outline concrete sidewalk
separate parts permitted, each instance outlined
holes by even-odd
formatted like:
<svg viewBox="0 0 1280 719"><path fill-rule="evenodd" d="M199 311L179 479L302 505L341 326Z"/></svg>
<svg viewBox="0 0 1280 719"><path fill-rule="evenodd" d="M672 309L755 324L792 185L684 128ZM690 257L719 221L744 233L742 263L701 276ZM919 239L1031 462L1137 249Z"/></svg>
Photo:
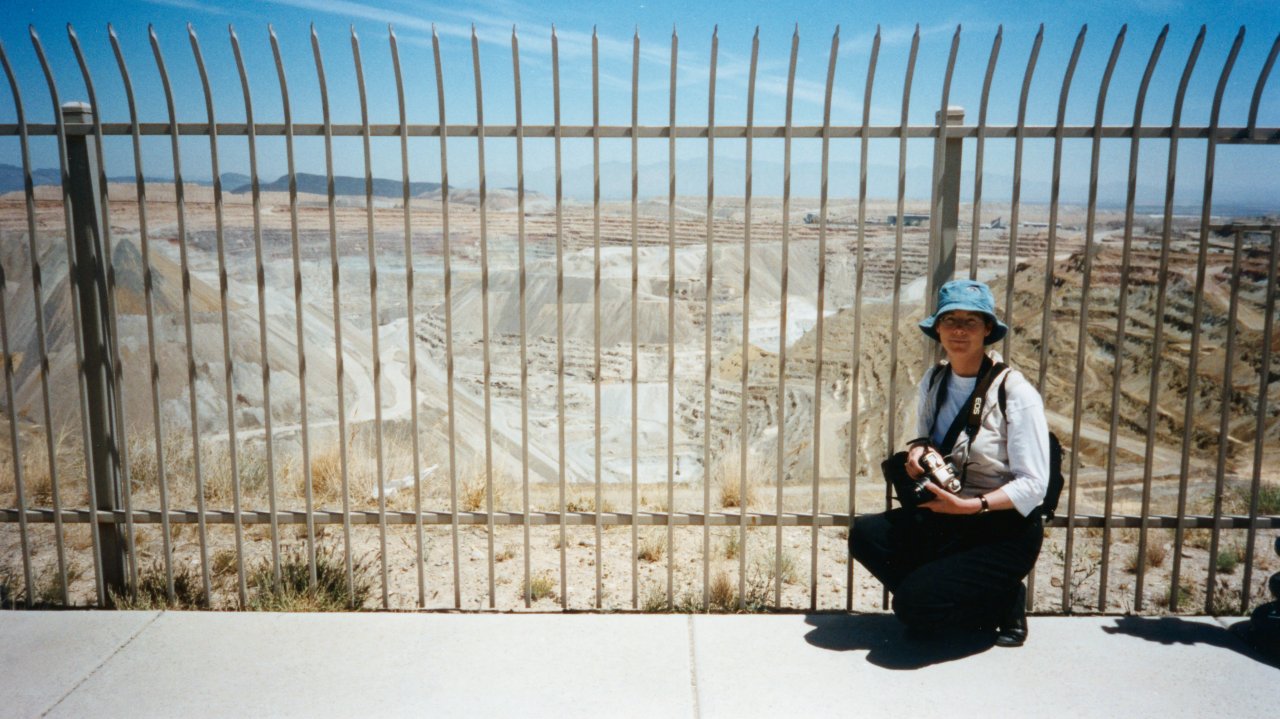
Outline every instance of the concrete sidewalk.
<svg viewBox="0 0 1280 719"><path fill-rule="evenodd" d="M1027 646L1006 650L975 639L928 643L904 639L897 621L886 615L732 615L283 614L206 612L4 611L0 617L0 715L13 717L342 716L766 717L837 716L1188 716L1275 717L1280 700L1280 669L1252 653L1227 627L1240 619L1113 617L1033 617Z"/></svg>

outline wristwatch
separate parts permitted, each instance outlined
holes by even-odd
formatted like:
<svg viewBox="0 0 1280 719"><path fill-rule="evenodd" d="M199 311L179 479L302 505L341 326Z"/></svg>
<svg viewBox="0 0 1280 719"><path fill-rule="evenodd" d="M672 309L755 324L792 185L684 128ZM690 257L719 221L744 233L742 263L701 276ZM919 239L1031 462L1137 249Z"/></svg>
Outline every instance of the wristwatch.
<svg viewBox="0 0 1280 719"><path fill-rule="evenodd" d="M978 499L980 499L981 507L978 514L984 514L990 511L989 501L985 495L979 495Z"/></svg>

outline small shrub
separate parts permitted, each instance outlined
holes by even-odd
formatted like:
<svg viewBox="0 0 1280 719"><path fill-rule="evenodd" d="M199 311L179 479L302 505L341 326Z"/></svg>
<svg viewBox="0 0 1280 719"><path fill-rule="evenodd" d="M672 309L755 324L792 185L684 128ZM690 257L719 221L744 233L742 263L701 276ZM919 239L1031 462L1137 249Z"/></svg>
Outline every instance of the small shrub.
<svg viewBox="0 0 1280 719"><path fill-rule="evenodd" d="M367 560L361 559L353 562L354 585L349 584L345 564L332 548L322 545L316 551L316 582L312 585L306 549L296 547L286 551L281 558L279 583L276 582L270 558L265 558L253 568L247 580L251 591L248 609L262 611L297 612L342 611L361 608L372 592L371 570Z"/></svg>
<svg viewBox="0 0 1280 719"><path fill-rule="evenodd" d="M1218 555L1215 560L1215 564L1218 572L1229 574L1234 573L1237 567L1243 559L1241 550L1239 546L1233 544L1219 549Z"/></svg>
<svg viewBox="0 0 1280 719"><path fill-rule="evenodd" d="M1177 602L1179 609L1185 611L1194 600L1196 596L1196 591L1194 586L1189 580L1183 580L1176 589L1177 595ZM1155 600L1156 605L1163 608L1170 608L1170 601L1175 590L1171 588L1169 593L1157 596Z"/></svg>
<svg viewBox="0 0 1280 719"><path fill-rule="evenodd" d="M1259 513L1269 515L1280 515L1280 484L1274 483L1265 483L1260 486L1259 501Z"/></svg>
<svg viewBox="0 0 1280 719"><path fill-rule="evenodd" d="M525 596L531 602L536 602L546 598L555 598L555 580L549 573L543 573L531 578L526 588Z"/></svg>
<svg viewBox="0 0 1280 719"><path fill-rule="evenodd" d="M722 548L722 554L725 560L730 560L736 559L740 550L740 538L738 532L734 531L729 534Z"/></svg>
<svg viewBox="0 0 1280 719"><path fill-rule="evenodd" d="M504 562L512 559L515 555L514 551L509 547L504 547L501 551L496 554L494 558L496 562Z"/></svg>
<svg viewBox="0 0 1280 719"><path fill-rule="evenodd" d="M642 612L649 613L664 613L668 611L668 606L665 592L655 588L646 593L640 607Z"/></svg>
<svg viewBox="0 0 1280 719"><path fill-rule="evenodd" d="M190 610L202 608L206 603L199 576L195 570L188 566L179 564L173 566L174 595L170 598L164 565L158 560L139 573L138 583L133 592L123 596L112 593L112 603L119 610Z"/></svg>
<svg viewBox="0 0 1280 719"><path fill-rule="evenodd" d="M791 554L784 550L781 555L777 555L774 550L770 550L765 558L761 562L763 563L762 572L767 578L768 584L773 584L775 578L780 577L783 584L794 584L797 580L797 572L794 559Z"/></svg>

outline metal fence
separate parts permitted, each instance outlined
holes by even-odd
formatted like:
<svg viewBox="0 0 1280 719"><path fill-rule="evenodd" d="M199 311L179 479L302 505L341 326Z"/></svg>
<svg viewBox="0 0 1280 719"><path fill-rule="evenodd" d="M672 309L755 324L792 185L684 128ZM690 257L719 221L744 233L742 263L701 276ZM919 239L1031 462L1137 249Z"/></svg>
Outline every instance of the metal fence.
<svg viewBox="0 0 1280 719"><path fill-rule="evenodd" d="M928 363L910 327L926 303L905 293L912 258L903 255L927 248L924 298L956 271L962 232L970 232L966 259L970 278L985 270L1004 279L1002 310L1013 316L1020 295L1038 295L1039 314L1010 334L1001 350L1016 365L1026 368L1045 395L1051 421L1070 450L1063 510L1047 532L1059 539L1057 555L1042 557L1039 581L1061 587L1061 602L1048 611L1143 611L1153 531L1172 530L1171 571L1160 604L1175 612L1204 592L1193 610L1246 612L1253 601L1258 532L1280 529L1280 514L1267 502L1266 441L1278 427L1270 359L1273 348L1280 227L1274 221L1223 223L1211 213L1218 145L1280 146L1280 127L1259 125L1259 107L1280 43L1278 37L1258 74L1245 127L1221 126L1223 94L1244 39L1242 28L1221 70L1208 126L1184 126L1182 105L1206 33L1202 30L1186 60L1168 125L1144 123L1144 102L1169 29L1154 42L1129 125L1103 125L1110 81L1125 38L1123 29L1114 41L1096 99L1093 125L1071 126L1064 121L1069 94L1086 35L1082 29L1063 71L1056 123L1047 127L1025 124L1043 30L1036 37L1023 73L1017 121L1012 127L987 123L988 102L1003 35L996 33L987 64L976 125L948 101L961 33L956 29L942 85L936 125L907 123L920 33L913 37L897 125L871 125L872 88L880 49L878 32L870 48L860 124L842 125L831 120L839 33L832 37L821 126L792 125L799 36L793 37L786 95L786 120L780 127L754 123L759 36L752 40L745 126L715 122L718 39L712 35L705 125L677 125L676 69L679 39L671 35L669 124L644 127L638 123L640 38L632 48L631 125L601 125L598 48L592 39L593 122L590 126L560 124L560 60L551 32L554 125L524 125L518 37L512 35L515 125L485 124L479 42L472 36L476 123L448 123L439 37L432 37L438 115L433 123L410 123L394 31L388 37L395 70L399 120L375 125L369 116L359 38L350 34L362 119L358 125L332 123L320 37L311 34L323 122L295 122L279 45L271 32L284 123L256 123L248 75L235 31L229 35L241 82L246 122L217 122L209 76L196 33L188 30L204 94L207 122L178 122L171 80L155 32L151 34L156 69L164 86L168 120L142 122L129 72L114 30L110 36L131 112L127 122L105 122L76 32L68 30L89 103L64 103L38 34L31 32L56 120L54 124L28 123L19 79L1 45L17 123L0 125L0 136L18 137L26 188L4 211L25 212L25 229L4 237L0 338L4 340L11 504L0 510L0 528L17 526L21 578L28 602L36 601L42 572L51 574L46 601L108 605L161 571L164 594L180 593L186 574L205 603L249 604L256 587L290 581L291 551L300 552L305 582L321 582L326 560L323 534L329 524L342 527L333 545L351 602L358 602L362 525L376 526L375 560L381 607L406 606L393 600L394 577L403 574L415 585L404 593L419 608L535 607L548 594L563 608L875 608L881 603L860 600L854 566L841 554L847 526L888 500L875 467L913 413L911 388ZM518 295L519 506L505 511L495 464L490 191L485 180L485 141L515 139L517 265L513 281L499 290ZM402 224L410 507L393 505L385 435L379 269L395 245L379 248L378 217ZM271 241L264 241L263 199L256 158L258 138L284 138L297 388L273 391L273 367L287 359L269 356ZM554 240L555 341L543 342L529 333L524 146L527 140L554 143L556 189L551 223L539 221L543 239ZM654 345L665 355L665 481L640 468L642 444L659 441L641 430L641 250L665 246L665 327ZM565 338L588 321L584 302L566 314L567 201L562 194L562 148L566 140L590 140L594 167L589 239L590 358L574 355L575 340ZM248 142L254 297L237 298L218 149L230 137ZM361 509L352 493L350 390L345 365L352 341L368 342L375 508ZM1117 267L1107 266L1109 294L1100 301L1096 261L1107 245L1096 235L1103 140L1128 140L1128 174ZM777 351L752 354L753 233L776 245ZM301 221L295 146L299 138L322 138L326 164L325 228L314 231L327 240L327 258L306 241L313 231ZM340 230L340 220L361 219L367 249L368 336L352 338L345 308L340 244L354 234ZM816 242L811 344L788 342L788 306L793 234ZM640 140L667 140L668 192L664 244L659 231L641 233ZM792 224L791 153L793 142L820 143L822 165L820 208L812 225ZM983 222L984 154L988 140L1014 141L1009 224ZM631 194L626 224L611 224L601 195L601 140L630 140ZM442 439L437 461L447 479L436 495L425 486L430 470L421 425L419 371L424 362L443 373L444 413L435 419ZM677 396L677 306L702 305L701 400ZM705 220L677 219L677 140L706 140ZM1167 185L1152 231L1134 230L1138 163L1144 140L1167 148ZM1052 186L1046 223L1021 219L1023 157L1027 141L1052 143ZM871 142L897 142L896 195L891 223L877 227L868 215L868 149ZM1070 141L1090 141L1089 188L1083 228L1069 228L1060 217L1063 149ZM829 218L828 165L833 141L856 147L859 159L856 219L836 223ZM753 145L781 141L785 153L780 218L754 218ZM586 376L591 467L578 478L566 458L566 377ZM932 196L927 231L908 227L907 144L912 140L933 141ZM1180 228L1174 204L1179 146L1193 140L1205 153L1202 201L1195 223ZM194 222L184 182L182 138L208 138L213 210ZM307 339L307 264L328 259L332 354ZM334 137L361 137L364 205L349 212L335 190ZM398 137L402 169L399 206L377 209L371 139ZM158 234L179 252L181 356L165 353L162 336L179 310L160 295ZM142 277L141 307L120 308L122 214L136 213ZM173 174L173 200L148 200L142 150L145 136L168 137ZM436 138L440 160L438 199L411 194L409 144L412 138ZM113 198L102 145L113 136L131 139L136 198ZM151 430L146 443L129 442L125 380L129 362L143 367ZM45 198L33 183L31 138L55 137L61 159L61 196ZM459 454L460 396L483 416L479 482L470 486ZM454 199L462 191L450 185L448 148L459 141L476 144L479 195L471 205ZM629 250L629 297L602 308L602 248ZM439 239L439 296L424 298L415 286L416 231ZM478 288L465 299L480 302L478 340L472 326L459 327L458 258L478 249ZM745 185L726 193L715 185L716 143L740 143L745 148ZM1221 598L1224 531L1245 534L1238 602ZM308 379L336 385L336 406L325 440L308 419ZM1116 531L1137 531L1132 585L1110 588ZM852 253L851 302L827 309L829 257ZM605 482L605 431L617 422L630 446L620 485ZM278 458L272 397L297 406L298 421L287 429L301 462ZM530 446L530 403L553 405L555 448ZM319 496L318 444L335 450L340 508ZM1196 531L1208 533L1208 562L1202 590L1181 577ZM800 394L787 378L812 381L807 442L787 446ZM549 458L553 508L535 509L530 450ZM204 296L191 266L193 248L216 255L216 295ZM246 429L242 408L258 391L237 365L260 369L261 427ZM181 363L185 410L162 402L167 363ZM679 470L676 430L701 437L697 470ZM220 356L197 357L203 314L217 315ZM716 317L740 291L741 334L717 337ZM970 221L960 223L962 152L974 152ZM848 449L839 477L824 472L823 438L841 437ZM137 346L122 347L120 323L145 315L147 356ZM1193 262L1190 296L1171 297L1172 262ZM630 329L617 344L624 370L602 366L613 321ZM242 309L256 304L257 348L236 340ZM824 347L830 317L849 318L851 345ZM887 303L888 332L864 343L871 296L877 312ZM726 245L743 256L740 276L723 279L714 264ZM1130 289L1155 304L1151 325L1135 331ZM1100 473L1101 512L1081 505L1086 472ZM629 418L602 396L607 374L628 392ZM679 252L705 251L699 277L677 277ZM1085 398L1086 375L1108 372L1109 402ZM71 554L92 554L91 589L74 592L77 572ZM554 352L549 376L530 387L534 352ZM885 294L877 300L865 272L884 254ZM30 283L30 318L16 318L17 292L3 285ZM450 222L476 223L475 242L460 251ZM166 438L179 431L165 414L189 420L189 453ZM480 374L464 387L457 386L456 364L478 359ZM10 346L14 324L33 323L33 340L24 349ZM554 542L554 558L536 573L533 542ZM796 543L808 544L807 586L788 551ZM1153 509L1153 491L1169 483L1176 511ZM629 598L607 590L608 574L629 572ZM223 396L203 403L196 386L219 377ZM848 418L842 435L829 430L837 412L824 398L837 397ZM64 300L43 284L64 269L70 279ZM211 407L225 416L226 433L205 437ZM308 360L326 356L334 375L309 378ZM1242 481L1245 510L1231 511L1229 479ZM1137 512L1117 509L1117 488L1137 493ZM285 481L300 488L302 507L282 507ZM220 551L212 534L229 524L235 549ZM148 211L172 217L173 232L148 227ZM625 549L627 558L608 568L606 538ZM1208 511L1197 510L1192 485L1210 485ZM60 412L80 436L64 443L56 431ZM1191 303L1190 316L1170 328L1171 305ZM499 534L519 528L519 548L497 547ZM392 560L389 533L409 549L405 563ZM1222 347L1205 353L1202 335L1226 332ZM573 586L571 557L586 569L588 586ZM18 406L24 376L41 401ZM71 323L51 332L59 306L70 305ZM194 508L173 494L177 481L190 484ZM1186 367L1161 367L1176 342ZM1156 442L1162 428L1182 434L1171 448ZM65 269L47 247L65 237ZM1158 477L1154 465L1177 457L1178 470ZM77 526L88 526L85 547L66 540ZM1180 413L1159 400L1169 392L1186 400ZM1106 437L1090 434L1086 419L1098 415ZM470 561L483 561L483 581L471 582ZM717 212L723 194L732 198L737 215ZM248 449L242 434L265 437L260 451ZM1135 252L1145 252L1147 274L1139 283ZM1122 417L1122 409L1146 392L1146 404ZM41 211L63 213L60 224L40 222ZM517 582L512 602L499 598L504 583ZM1242 294L1250 300L1248 323L1238 317ZM715 409L722 393L738 420ZM419 353L430 339L443 341L425 360ZM214 462L230 490L217 495ZM499 564L519 555L523 566L509 572ZM58 364L74 337L74 363ZM1227 289L1225 299L1206 292L1206 282ZM1090 313L1114 313L1114 330ZM629 537L611 537L610 527L630 527ZM196 539L182 541L183 527L196 526ZM642 499L642 490L659 488L664 497ZM172 454L190 461L175 475ZM265 580L256 577L253 558L260 556ZM302 525L291 550L289 525ZM773 527L772 550L759 529ZM836 561L841 571L823 572L824 562ZM244 486L247 476L263 478L260 486ZM213 245L208 242L208 215L213 219ZM645 583L657 588L651 597L640 591Z"/></svg>

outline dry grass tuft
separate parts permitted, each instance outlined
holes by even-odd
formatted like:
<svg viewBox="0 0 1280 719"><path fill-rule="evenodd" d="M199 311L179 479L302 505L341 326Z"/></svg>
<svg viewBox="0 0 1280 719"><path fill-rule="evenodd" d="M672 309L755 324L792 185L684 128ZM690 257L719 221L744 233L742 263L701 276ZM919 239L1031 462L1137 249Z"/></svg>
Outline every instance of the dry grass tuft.
<svg viewBox="0 0 1280 719"><path fill-rule="evenodd" d="M459 504L462 511L474 512L486 510L489 485L485 472L483 468L476 468L464 473L459 492ZM513 486L508 477L495 466L492 476L493 509L498 510L505 506Z"/></svg>
<svg viewBox="0 0 1280 719"><path fill-rule="evenodd" d="M86 505L88 500L84 458L84 449L67 422L53 437L55 464L60 504L64 507ZM31 435L28 450L21 455L24 494L27 506L52 506L54 493L53 480L43 434ZM0 491L11 496L16 505L16 478L10 461L0 482ZM78 433L79 426L77 422L74 426Z"/></svg>
<svg viewBox="0 0 1280 719"><path fill-rule="evenodd" d="M248 609L261 611L300 612L344 611L361 608L371 594L372 584L370 564L367 558L353 561L354 584L348 582L345 563L333 548L321 544L316 551L316 582L312 585L306 550L301 547L294 547L281 555L280 580L276 582L270 559L265 559L253 568L248 579L251 592Z"/></svg>
<svg viewBox="0 0 1280 719"><path fill-rule="evenodd" d="M66 606L63 600L64 586L58 572L56 564L49 564L37 572L33 571L34 588L20 584L22 572L5 565L0 567L0 608L18 608L37 609ZM75 562L69 562L66 567L67 586L73 585L86 575L83 568Z"/></svg>
<svg viewBox="0 0 1280 719"><path fill-rule="evenodd" d="M1145 560L1142 565L1146 568L1157 567L1162 566L1168 554L1168 546L1162 542L1151 542L1146 546ZM1137 573L1139 565L1139 557L1137 549L1135 548L1126 565L1126 570L1130 573Z"/></svg>
<svg viewBox="0 0 1280 719"><path fill-rule="evenodd" d="M533 603L545 598L555 598L555 579L548 573L543 573L531 578L525 592L526 598Z"/></svg>
<svg viewBox="0 0 1280 719"><path fill-rule="evenodd" d="M112 602L117 609L128 610L188 610L199 609L205 605L205 599L200 580L195 570L183 564L176 564L173 568L173 578L174 590L173 597L169 596L167 579L163 564L157 560L149 567L140 572L137 586L134 591L123 596L112 593Z"/></svg>
<svg viewBox="0 0 1280 719"><path fill-rule="evenodd" d="M311 457L311 471L313 500L318 505L332 504L340 500L342 485L341 458L340 448L335 445L330 445Z"/></svg>
<svg viewBox="0 0 1280 719"><path fill-rule="evenodd" d="M764 459L749 451L745 475L745 497L743 490L743 470L740 450L737 445L728 445L722 450L712 468L712 481L718 495L720 505L725 508L740 508L745 509L756 503L756 489L765 480L769 473L769 468Z"/></svg>
<svg viewBox="0 0 1280 719"><path fill-rule="evenodd" d="M18 587L18 578L19 572L15 570L7 565L0 565L0 610L17 609L16 597L21 593Z"/></svg>
<svg viewBox="0 0 1280 719"><path fill-rule="evenodd" d="M726 572L717 572L709 588L709 600L712 608L722 611L731 611L736 609L737 599L736 585Z"/></svg>
<svg viewBox="0 0 1280 719"><path fill-rule="evenodd" d="M211 572L213 576L221 578L227 576L236 571L237 565L237 554L234 549L221 549L215 552L211 560Z"/></svg>
<svg viewBox="0 0 1280 719"><path fill-rule="evenodd" d="M566 511L571 512L578 512L591 513L596 511L596 505L594 496L587 494L580 494L566 500ZM612 501L607 497L602 497L600 511L608 513L615 511L615 507Z"/></svg>
<svg viewBox="0 0 1280 719"><path fill-rule="evenodd" d="M461 485L459 498L460 508L464 511L474 512L479 511L486 507L487 493L487 483L482 475L472 475Z"/></svg>
<svg viewBox="0 0 1280 719"><path fill-rule="evenodd" d="M1184 543L1188 546L1195 548L1208 550L1210 548L1212 539L1212 530L1208 529L1186 529L1184 537Z"/></svg>
<svg viewBox="0 0 1280 719"><path fill-rule="evenodd" d="M1146 559L1148 566L1159 567L1163 565L1168 553L1168 545L1161 543L1153 543L1147 545L1146 555Z"/></svg>
<svg viewBox="0 0 1280 719"><path fill-rule="evenodd" d="M127 443L131 486L134 492L157 492L160 484L161 469L160 458L164 458L164 473L168 482L168 475L173 473L190 474L192 470L191 447L188 434L178 431L162 434L159 449L153 434L141 432L130 436Z"/></svg>
<svg viewBox="0 0 1280 719"><path fill-rule="evenodd" d="M659 562L663 557L666 549L665 538L659 532L648 532L645 537L641 540L637 553L637 559L647 562Z"/></svg>
<svg viewBox="0 0 1280 719"><path fill-rule="evenodd" d="M1249 515L1251 500L1251 488L1249 484L1242 484L1231 488L1224 494L1222 510L1224 514ZM1280 483L1263 482L1259 484L1258 505L1258 511L1260 515L1273 515L1280 514Z"/></svg>

